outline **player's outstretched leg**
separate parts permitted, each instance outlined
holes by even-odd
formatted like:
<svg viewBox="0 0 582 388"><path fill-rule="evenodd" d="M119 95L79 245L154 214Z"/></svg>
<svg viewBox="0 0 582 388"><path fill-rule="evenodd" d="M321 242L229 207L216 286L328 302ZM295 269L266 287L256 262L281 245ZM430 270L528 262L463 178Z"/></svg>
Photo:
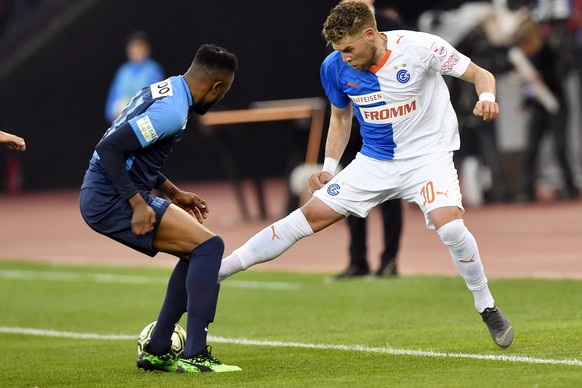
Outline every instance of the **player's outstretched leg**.
<svg viewBox="0 0 582 388"><path fill-rule="evenodd" d="M211 347L208 346L197 354L188 358L180 358L177 363L176 368L176 373L191 373L220 372L224 372L241 371L242 369L237 366L224 364L219 360L211 355Z"/></svg>
<svg viewBox="0 0 582 388"><path fill-rule="evenodd" d="M272 260L280 255L301 239L314 234L314 233L305 216L301 210L297 209L284 218L267 227L249 239L244 245L237 249L230 255L222 260L218 277L218 281L220 282L233 275L254 265Z"/></svg>
<svg viewBox="0 0 582 388"><path fill-rule="evenodd" d="M473 293L476 309L480 313L490 332L495 343L499 346L504 348L509 346L512 342L514 336L512 324L505 317L496 307L492 296L488 287L487 281L481 261L477 244L475 239L465 226L462 219L457 219L446 224L439 228L437 232L442 241L449 249L455 266L465 281L468 288Z"/></svg>

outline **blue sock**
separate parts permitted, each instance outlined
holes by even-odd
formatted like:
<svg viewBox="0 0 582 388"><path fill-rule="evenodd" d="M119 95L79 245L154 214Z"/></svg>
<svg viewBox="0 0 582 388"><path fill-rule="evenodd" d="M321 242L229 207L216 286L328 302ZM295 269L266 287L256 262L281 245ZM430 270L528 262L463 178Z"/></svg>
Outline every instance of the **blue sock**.
<svg viewBox="0 0 582 388"><path fill-rule="evenodd" d="M187 308L187 334L184 354L185 359L191 357L206 349L208 324L214 321L219 292L218 275L224 250L224 242L219 236L215 236L200 245L191 252L186 281L186 290L188 295Z"/></svg>
<svg viewBox="0 0 582 388"><path fill-rule="evenodd" d="M165 354L170 351L171 341L171 336L175 326L186 311L187 303L186 280L188 272L189 260L185 259L180 259L176 265L169 280L166 295L150 340L147 350L150 354L161 355Z"/></svg>

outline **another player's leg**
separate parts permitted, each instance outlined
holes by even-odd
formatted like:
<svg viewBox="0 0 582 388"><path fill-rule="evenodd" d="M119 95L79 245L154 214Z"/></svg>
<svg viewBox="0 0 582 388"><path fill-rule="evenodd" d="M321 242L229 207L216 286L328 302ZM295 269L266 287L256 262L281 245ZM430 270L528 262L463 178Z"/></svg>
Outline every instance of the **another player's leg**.
<svg viewBox="0 0 582 388"><path fill-rule="evenodd" d="M165 299L160 312L149 342L143 351L138 355L136 367L151 371L156 370L175 372L178 358L170 352L171 338L175 326L186 311L187 306L186 279L188 272L189 261L185 259L180 259L176 265L169 280Z"/></svg>
<svg viewBox="0 0 582 388"><path fill-rule="evenodd" d="M183 285L186 296L186 302L176 306L176 309L168 309L168 316L164 317L169 322L176 318L173 314L183 307L187 312L187 330L186 341L183 353L176 365L176 372L218 372L240 370L237 366L225 365L210 355L207 344L208 325L214 320L219 291L219 285L217 281L218 272L224 249L224 242L220 237L215 235L184 211L172 204L162 218L154 242L155 249L184 258L188 263L185 274L181 271L181 276L184 280Z"/></svg>
<svg viewBox="0 0 582 388"><path fill-rule="evenodd" d="M463 219L458 218L446 223L438 228L437 232L443 243L448 247L455 266L465 281L468 288L473 293L475 306L488 328L493 339L497 345L503 348L507 347L512 343L514 335L513 326L495 305L494 299L488 287L487 281L481 261L477 244L474 237L465 226ZM442 212L452 208L442 208L434 211Z"/></svg>
<svg viewBox="0 0 582 388"><path fill-rule="evenodd" d="M346 219L350 235L349 254L350 258L348 268L335 276L338 279L369 275L369 266L367 260L367 219L355 216L349 216Z"/></svg>
<svg viewBox="0 0 582 388"><path fill-rule="evenodd" d="M187 334L184 352L178 361L176 367L177 373L224 372L241 370L238 366L226 365L210 355L210 348L207 344L208 325L214 321L220 286L217 281L218 272L224 249L224 242L219 236L215 236L201 244L191 252L188 273L186 280L186 288L188 296L187 307Z"/></svg>
<svg viewBox="0 0 582 388"><path fill-rule="evenodd" d="M402 205L400 199L394 199L383 202L380 206L383 223L384 251L381 257L381 262L380 266L376 272L376 276L398 276L397 260L397 256L399 249L400 240L402 229Z"/></svg>

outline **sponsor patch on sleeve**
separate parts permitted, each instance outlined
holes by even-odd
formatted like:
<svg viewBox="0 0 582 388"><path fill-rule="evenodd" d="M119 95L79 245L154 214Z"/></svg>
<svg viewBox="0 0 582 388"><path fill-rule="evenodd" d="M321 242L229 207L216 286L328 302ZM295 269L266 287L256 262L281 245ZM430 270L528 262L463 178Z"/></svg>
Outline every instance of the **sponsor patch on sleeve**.
<svg viewBox="0 0 582 388"><path fill-rule="evenodd" d="M149 143L157 139L158 135L149 117L145 116L143 118L136 120L136 124L140 132L147 143Z"/></svg>

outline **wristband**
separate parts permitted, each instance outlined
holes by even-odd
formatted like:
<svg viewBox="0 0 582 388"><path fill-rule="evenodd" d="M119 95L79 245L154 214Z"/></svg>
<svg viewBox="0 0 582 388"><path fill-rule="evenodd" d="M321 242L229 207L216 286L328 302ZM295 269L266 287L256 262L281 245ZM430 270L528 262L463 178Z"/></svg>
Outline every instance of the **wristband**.
<svg viewBox="0 0 582 388"><path fill-rule="evenodd" d="M479 95L479 101L483 101L494 102L496 101L496 98L494 94L490 92L484 92Z"/></svg>
<svg viewBox="0 0 582 388"><path fill-rule="evenodd" d="M332 173L330 174L335 175L335 171L339 163L339 161L333 158L329 157L325 157L323 166L322 171Z"/></svg>

